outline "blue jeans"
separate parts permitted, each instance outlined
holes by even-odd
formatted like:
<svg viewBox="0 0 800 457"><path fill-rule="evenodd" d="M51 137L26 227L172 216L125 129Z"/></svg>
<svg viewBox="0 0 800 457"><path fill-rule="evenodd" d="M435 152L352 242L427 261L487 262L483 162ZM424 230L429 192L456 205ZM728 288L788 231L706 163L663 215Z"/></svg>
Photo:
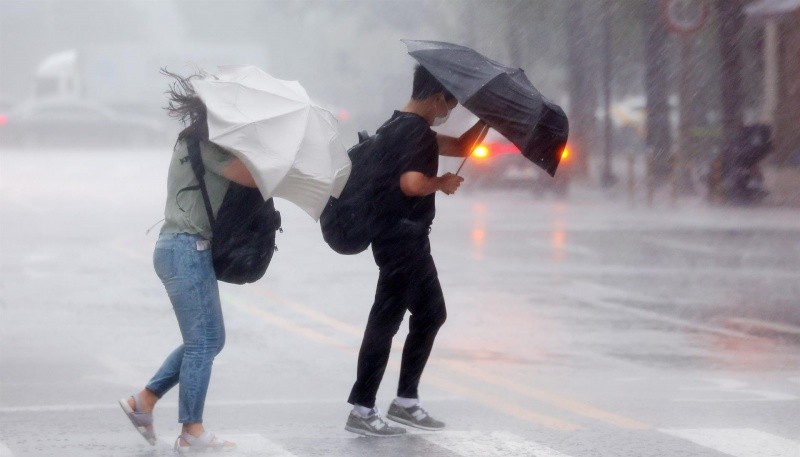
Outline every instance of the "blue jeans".
<svg viewBox="0 0 800 457"><path fill-rule="evenodd" d="M198 247L198 241L204 242L201 236L184 233L160 235L154 251L154 269L165 286L176 316L184 343L171 353L145 387L160 397L179 383L179 423L201 423L213 360L222 349L226 340L218 286L213 267L210 247L202 250L203 246Z"/></svg>

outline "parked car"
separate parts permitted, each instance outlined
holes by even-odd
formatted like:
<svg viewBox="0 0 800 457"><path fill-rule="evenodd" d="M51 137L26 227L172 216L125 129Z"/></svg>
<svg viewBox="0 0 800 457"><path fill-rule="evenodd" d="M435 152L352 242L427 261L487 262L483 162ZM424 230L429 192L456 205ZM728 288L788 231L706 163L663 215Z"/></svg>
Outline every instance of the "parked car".
<svg viewBox="0 0 800 457"><path fill-rule="evenodd" d="M90 146L94 145L113 146L138 146L164 143L167 138L166 128L163 124L143 116L121 113L101 104L92 101L69 97L28 101L13 109L0 124L0 138L3 142L29 147L52 145L65 146Z"/></svg>

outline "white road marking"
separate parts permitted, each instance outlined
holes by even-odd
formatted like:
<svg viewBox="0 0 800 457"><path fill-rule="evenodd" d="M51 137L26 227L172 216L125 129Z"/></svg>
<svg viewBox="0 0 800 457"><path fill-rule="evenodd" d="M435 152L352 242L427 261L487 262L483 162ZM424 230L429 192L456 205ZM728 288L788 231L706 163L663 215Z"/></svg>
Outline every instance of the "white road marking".
<svg viewBox="0 0 800 457"><path fill-rule="evenodd" d="M0 407L0 413L55 412L95 411L104 410L115 410L120 409L119 405L115 402L110 402L106 403L86 404L37 405L29 406L4 407ZM341 397L337 399L285 399L263 400L227 401L207 401L205 406L243 406L276 405L309 404L324 403L328 404L337 403L342 403ZM167 407L172 408L177 407L177 402L158 402L161 408Z"/></svg>
<svg viewBox="0 0 800 457"><path fill-rule="evenodd" d="M727 379L710 379L704 380L715 385L715 387L681 389L685 391L702 392L711 392L737 395L740 398L710 398L706 395L696 398L678 398L673 401L699 402L754 401L789 401L798 400L797 396L781 392L767 391L747 388L748 384L739 380Z"/></svg>
<svg viewBox="0 0 800 457"><path fill-rule="evenodd" d="M736 457L797 457L800 453L800 443L781 437L752 429L661 429L662 432L691 441L702 446Z"/></svg>
<svg viewBox="0 0 800 457"><path fill-rule="evenodd" d="M525 271L531 277L573 276L619 276L641 278L685 277L688 273L687 267L679 267L644 265L602 264L598 266L587 262L571 263L533 262L528 258L504 258L502 263L493 264L493 271L502 272L504 268L510 271L517 271L519 264L524 264ZM800 279L800 273L793 269L727 267L721 266L713 267L709 266L691 271L691 276L696 279L700 278L747 279L761 279L765 277L776 279L796 280ZM437 245L434 251L447 254L448 256L474 260L471 253L462 249L445 245Z"/></svg>
<svg viewBox="0 0 800 457"><path fill-rule="evenodd" d="M658 300L651 295L642 293L635 290L627 290L598 283L587 281L574 281L568 286L568 291L576 296L593 297L600 299L612 300L621 299L652 302Z"/></svg>
<svg viewBox="0 0 800 457"><path fill-rule="evenodd" d="M243 453L253 453L260 456L281 457L295 457L295 455L270 440L259 434L236 434L220 433L218 436L223 439L233 442L237 444L236 454Z"/></svg>
<svg viewBox="0 0 800 457"><path fill-rule="evenodd" d="M749 318L732 317L725 320L735 325L751 328L757 328L780 332L789 334L800 335L800 327L783 323L778 323Z"/></svg>
<svg viewBox="0 0 800 457"><path fill-rule="evenodd" d="M649 243L663 246L668 248L704 254L715 254L721 251L725 252L725 247L713 247L706 244L686 242L687 241L673 240L675 239L670 240L663 237L657 237L643 236L642 240Z"/></svg>
<svg viewBox="0 0 800 457"><path fill-rule="evenodd" d="M540 250L549 252L552 251L562 251L567 253L581 255L596 258L600 256L599 252L596 250L582 245L572 244L555 245L552 241L535 238L531 238L527 240L527 245Z"/></svg>
<svg viewBox="0 0 800 457"><path fill-rule="evenodd" d="M730 330L710 325L701 324L647 310L644 310L628 306L611 303L599 300L582 300L586 303L596 306L639 316L640 317L647 318L675 325L711 333L744 339L752 339L756 337L747 333Z"/></svg>
<svg viewBox="0 0 800 457"><path fill-rule="evenodd" d="M626 313L683 327L728 336L745 339L752 339L756 337L747 333L732 330L710 325L697 323L687 320L674 317L664 314L631 306L621 305L617 303L613 303L612 299L604 298L599 298L580 286L588 285L595 286L590 283L576 282L569 288L562 289L560 293L567 297L586 304L598 307Z"/></svg>
<svg viewBox="0 0 800 457"><path fill-rule="evenodd" d="M121 410L116 400L105 403L83 404L65 404L43 405L13 406L0 407L0 413L6 414L13 413L65 412L90 411L115 410ZM318 398L287 398L285 399L243 400L211 401L207 401L205 406L254 406L287 405L326 404L343 404L343 400L339 398L322 399ZM462 400L461 396L447 395L433 397L425 397L426 402ZM163 401L159 403L159 407L176 408L178 403Z"/></svg>
<svg viewBox="0 0 800 457"><path fill-rule="evenodd" d="M158 436L155 446L160 449L164 451L170 451L174 452L174 444L177 439L177 436L172 437L162 436Z"/></svg>
<svg viewBox="0 0 800 457"><path fill-rule="evenodd" d="M11 451L4 443L0 442L0 457L13 457L13 453Z"/></svg>
<svg viewBox="0 0 800 457"><path fill-rule="evenodd" d="M42 215L48 213L52 208L40 204L41 202L34 204L30 203L27 193L14 190L11 192L6 192L6 189L0 188L0 197L6 201L1 203L7 203L29 213L33 213L36 215ZM0 454L1 457L4 454Z"/></svg>
<svg viewBox="0 0 800 457"><path fill-rule="evenodd" d="M546 446L527 440L508 432L494 432L488 433L472 431L451 431L449 432L438 432L431 434L418 435L430 442L465 457L516 457L520 456L537 457L568 457L567 455Z"/></svg>

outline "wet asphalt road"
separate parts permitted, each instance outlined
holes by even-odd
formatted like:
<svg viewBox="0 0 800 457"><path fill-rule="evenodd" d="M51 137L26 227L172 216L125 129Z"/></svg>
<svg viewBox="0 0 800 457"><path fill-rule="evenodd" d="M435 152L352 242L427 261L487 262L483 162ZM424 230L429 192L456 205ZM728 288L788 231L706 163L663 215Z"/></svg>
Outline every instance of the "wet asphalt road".
<svg viewBox="0 0 800 457"><path fill-rule="evenodd" d="M349 408L345 401L355 373L357 351L378 275L369 253L346 258L327 249L313 220L286 202L278 201L286 229L266 278L252 286L221 286L228 344L215 363L205 416L206 427L240 444L238 455L313 456L772 456L800 457L800 210L713 208L688 200L677 206L631 207L624 201L606 202L584 190L566 202L538 198L524 191L504 192L471 189L466 182L462 193L440 197L431 243L450 312L422 381L423 405L449 425L446 433L415 432L399 439L360 439L342 430ZM150 260L156 233L144 231L162 217L168 151L21 151L2 149L0 157L0 456L168 456L177 431L177 389L165 397L155 413L159 444L151 448L134 432L115 401L139 389L180 339L174 316ZM378 400L387 408L397 382L402 329Z"/></svg>

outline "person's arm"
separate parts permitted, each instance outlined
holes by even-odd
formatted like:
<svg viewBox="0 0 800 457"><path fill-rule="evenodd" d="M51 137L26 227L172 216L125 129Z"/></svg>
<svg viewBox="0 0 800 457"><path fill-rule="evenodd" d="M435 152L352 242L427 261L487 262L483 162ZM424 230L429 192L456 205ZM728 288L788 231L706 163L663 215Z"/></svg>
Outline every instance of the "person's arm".
<svg viewBox="0 0 800 457"><path fill-rule="evenodd" d="M236 183L248 187L257 187L255 180L243 162L232 154L214 143L203 140L200 144L200 149L203 162L207 171L216 174Z"/></svg>
<svg viewBox="0 0 800 457"><path fill-rule="evenodd" d="M400 180L400 187L402 192L409 197L423 197L434 193L437 191L441 191L448 195L454 194L464 179L465 178L448 173L438 177L429 177L420 172L414 171L409 171L402 174Z"/></svg>
<svg viewBox="0 0 800 457"><path fill-rule="evenodd" d="M454 157L465 157L472 153L470 148L479 144L485 137L488 132L488 128L484 129L486 125L481 119L477 123L458 138L447 136L448 135L437 134L437 141L440 155Z"/></svg>
<svg viewBox="0 0 800 457"><path fill-rule="evenodd" d="M252 175L241 160L235 159L226 164L222 170L221 175L227 179L243 186L254 188L257 187L256 183Z"/></svg>

